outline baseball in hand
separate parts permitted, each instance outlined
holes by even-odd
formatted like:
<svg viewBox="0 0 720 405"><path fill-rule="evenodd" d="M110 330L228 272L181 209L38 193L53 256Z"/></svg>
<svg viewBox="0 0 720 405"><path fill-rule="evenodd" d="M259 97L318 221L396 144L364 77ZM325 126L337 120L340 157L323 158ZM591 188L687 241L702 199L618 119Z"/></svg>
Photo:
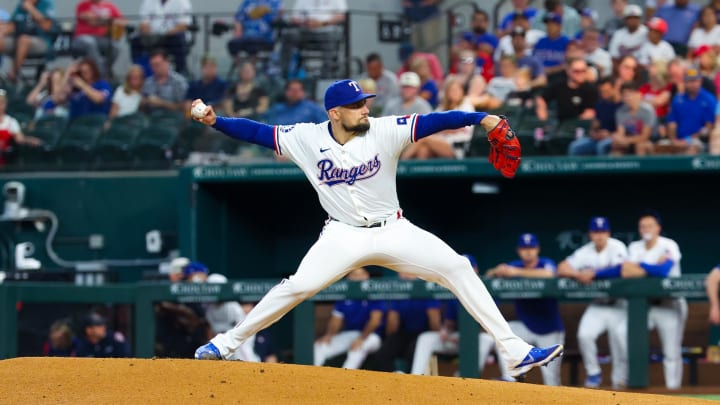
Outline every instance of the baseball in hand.
<svg viewBox="0 0 720 405"><path fill-rule="evenodd" d="M201 102L200 102L193 107L191 111L193 117L200 119L202 119L205 115L205 111L207 107L207 105Z"/></svg>

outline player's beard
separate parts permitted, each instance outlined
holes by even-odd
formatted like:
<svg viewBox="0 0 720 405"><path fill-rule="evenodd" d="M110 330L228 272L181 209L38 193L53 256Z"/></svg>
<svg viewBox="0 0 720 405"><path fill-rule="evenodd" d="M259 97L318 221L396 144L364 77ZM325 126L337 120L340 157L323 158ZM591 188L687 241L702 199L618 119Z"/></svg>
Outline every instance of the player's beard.
<svg viewBox="0 0 720 405"><path fill-rule="evenodd" d="M356 124L352 126L346 125L343 121L342 125L343 129L348 132L357 133L355 134L360 134L364 133L370 129L370 123L368 122L361 122Z"/></svg>

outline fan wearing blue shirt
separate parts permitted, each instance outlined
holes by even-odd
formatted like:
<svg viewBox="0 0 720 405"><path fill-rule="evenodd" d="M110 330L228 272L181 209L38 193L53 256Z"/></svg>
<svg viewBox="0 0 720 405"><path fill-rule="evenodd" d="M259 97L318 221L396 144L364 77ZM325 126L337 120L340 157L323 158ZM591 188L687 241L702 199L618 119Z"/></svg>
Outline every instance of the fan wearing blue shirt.
<svg viewBox="0 0 720 405"><path fill-rule="evenodd" d="M555 13L547 13L543 19L546 25L547 36L538 40L533 50L533 55L541 61L545 69L546 74L550 75L556 73L562 72L565 60L565 55L570 39L566 36L562 34L562 16Z"/></svg>
<svg viewBox="0 0 720 405"><path fill-rule="evenodd" d="M556 299L548 298L524 299L515 300L515 307L518 320L509 322L511 328L514 332L528 341L538 345L551 341L563 342L565 337L564 326L559 311L559 306ZM500 264L486 273L486 277L517 278L554 278L557 274L556 265L551 259L540 257L540 245L537 237L531 233L525 233L519 236L516 250L520 260ZM562 364L558 361L547 365L541 369L545 385L557 386L561 384L560 373ZM504 362L500 355L499 360ZM507 367L501 366L501 370Z"/></svg>
<svg viewBox="0 0 720 405"><path fill-rule="evenodd" d="M440 331L441 319L440 301L431 299L409 299L390 301L388 305L388 310L386 322L385 337L382 346L375 356L378 370L391 372L396 370L395 359L400 358L404 359L411 365L415 348L416 340L421 333L429 330L434 331ZM400 273L400 279L411 280L418 278L413 275Z"/></svg>
<svg viewBox="0 0 720 405"><path fill-rule="evenodd" d="M368 354L377 351L381 345L379 330L382 326L383 315L385 311L385 303L381 301L355 300L344 300L334 303L332 314L328 322L326 333L315 342L314 349L314 365L319 366L324 365L327 359L343 353L347 353L346 359L342 367L349 369L359 369L363 363ZM367 269L361 267L350 272L346 278L352 281L362 281L370 279Z"/></svg>
<svg viewBox="0 0 720 405"><path fill-rule="evenodd" d="M228 87L227 82L219 78L217 72L217 64L215 59L206 55L201 62L201 79L190 82L185 98L186 100L186 111L190 110L191 101L195 99L202 99L207 105L219 106L227 94Z"/></svg>
<svg viewBox="0 0 720 405"><path fill-rule="evenodd" d="M302 80L292 79L285 84L285 100L279 103L273 104L267 113L267 122L274 125L293 125L297 123L320 123L328 120L327 113L320 106L307 98Z"/></svg>
<svg viewBox="0 0 720 405"><path fill-rule="evenodd" d="M675 153L694 154L700 153L705 147L703 142L700 138L709 134L714 124L717 100L715 96L702 88L702 76L696 68L689 68L685 76L686 93L679 93L673 97L667 119L668 125L668 138Z"/></svg>
<svg viewBox="0 0 720 405"><path fill-rule="evenodd" d="M70 122L71 121L83 115L96 114L108 115L110 110L112 89L108 82L100 78L100 72L98 67L92 59L84 59L77 63L71 65L68 70L69 76L68 80L72 90L69 98L70 102L69 115Z"/></svg>

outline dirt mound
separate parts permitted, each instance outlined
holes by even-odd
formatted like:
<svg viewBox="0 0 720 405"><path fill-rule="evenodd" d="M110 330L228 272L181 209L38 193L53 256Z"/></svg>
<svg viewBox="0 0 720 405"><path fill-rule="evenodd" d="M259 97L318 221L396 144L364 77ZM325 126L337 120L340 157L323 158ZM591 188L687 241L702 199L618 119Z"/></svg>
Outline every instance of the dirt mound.
<svg viewBox="0 0 720 405"><path fill-rule="evenodd" d="M666 396L499 382L474 379L414 376L398 374L281 364L200 361L172 359L153 360L141 359L18 358L0 361L0 404L118 404L122 403L141 404L199 404L261 403L364 404L386 403L413 404L488 403L547 404L642 404L713 403L699 400Z"/></svg>

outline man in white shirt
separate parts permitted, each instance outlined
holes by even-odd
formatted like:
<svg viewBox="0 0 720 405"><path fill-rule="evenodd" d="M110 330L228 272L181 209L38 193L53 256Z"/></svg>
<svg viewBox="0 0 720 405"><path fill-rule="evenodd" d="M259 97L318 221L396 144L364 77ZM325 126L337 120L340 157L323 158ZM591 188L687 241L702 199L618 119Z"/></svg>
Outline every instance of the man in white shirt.
<svg viewBox="0 0 720 405"><path fill-rule="evenodd" d="M608 77L612 75L613 71L613 66L612 59L608 51L607 51L601 47L601 34L596 28L590 28L583 31L580 45L586 54L585 60L597 69L599 77Z"/></svg>
<svg viewBox="0 0 720 405"><path fill-rule="evenodd" d="M597 338L607 330L612 364L612 383L614 388L623 388L627 382L627 304L625 300L616 299L597 299L588 306L579 323L577 335L579 347L586 371L585 387L596 388L601 385L602 377L597 355ZM558 276L574 278L582 282L589 282L583 278L587 274L595 275L597 271L622 264L626 260L628 253L625 243L610 237L610 226L606 217L593 217L589 225L589 237L591 241L578 249L558 265Z"/></svg>
<svg viewBox="0 0 720 405"><path fill-rule="evenodd" d="M648 26L647 41L641 48L639 52L638 61L640 64L648 66L653 63L658 62L668 62L675 58L676 54L672 46L666 41L662 39L668 29L667 24L664 20L658 17L654 17L645 24Z"/></svg>
<svg viewBox="0 0 720 405"><path fill-rule="evenodd" d="M381 56L377 53L372 53L366 56L366 72L361 75L360 79L369 78L375 82L376 88L375 92L376 96L372 105L377 109L382 110L389 100L399 97L400 93L400 89L397 76L391 71L385 68Z"/></svg>
<svg viewBox="0 0 720 405"><path fill-rule="evenodd" d="M526 12L515 12L512 16L512 20L510 32L499 39L498 45L493 55L493 58L497 63L503 55L515 55L515 50L512 41L512 33L522 31L525 35L526 48L525 55L532 55L532 50L539 39L546 36L545 32L531 27L530 21ZM518 59L524 55L517 55Z"/></svg>
<svg viewBox="0 0 720 405"><path fill-rule="evenodd" d="M176 71L180 73L187 73L186 57L189 50L186 35L192 22L192 9L190 0L143 0L140 9L141 22L136 36L131 39L131 50L133 61L137 63L158 48L162 48L173 57Z"/></svg>
<svg viewBox="0 0 720 405"><path fill-rule="evenodd" d="M643 14L642 9L638 5L631 4L626 7L624 12L625 20L625 27L615 32L609 42L608 50L612 58L616 61L627 55L633 55L637 60L639 50L647 40L647 28L641 24L641 18Z"/></svg>

